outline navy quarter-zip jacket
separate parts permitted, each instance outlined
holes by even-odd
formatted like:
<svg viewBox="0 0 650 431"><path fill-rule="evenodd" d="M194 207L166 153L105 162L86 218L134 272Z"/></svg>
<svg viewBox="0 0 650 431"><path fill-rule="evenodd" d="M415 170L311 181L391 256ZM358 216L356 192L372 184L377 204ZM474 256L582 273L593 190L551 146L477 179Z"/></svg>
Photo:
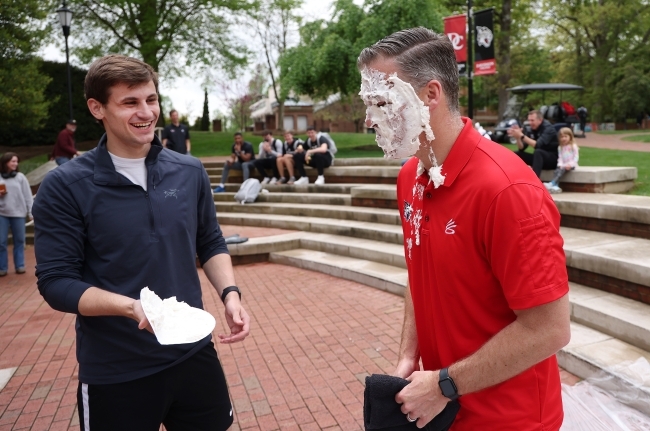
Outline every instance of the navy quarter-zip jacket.
<svg viewBox="0 0 650 431"><path fill-rule="evenodd" d="M80 381L89 384L104 384L125 382L153 374L185 360L210 342L210 336L196 343L168 346L161 346L152 333L137 328L137 322L129 318L114 316L93 317L81 316L78 311L79 298L91 286L137 299L146 285L163 299L173 296L193 307L203 308L201 290L195 262L197 254L202 265L216 254L229 253L218 223L208 175L199 160L163 148L156 136L145 160L147 171L147 192L116 171L107 149L105 134L96 148L50 172L41 184L34 203L36 271L39 291L50 306L56 310L76 314L77 354Z"/></svg>

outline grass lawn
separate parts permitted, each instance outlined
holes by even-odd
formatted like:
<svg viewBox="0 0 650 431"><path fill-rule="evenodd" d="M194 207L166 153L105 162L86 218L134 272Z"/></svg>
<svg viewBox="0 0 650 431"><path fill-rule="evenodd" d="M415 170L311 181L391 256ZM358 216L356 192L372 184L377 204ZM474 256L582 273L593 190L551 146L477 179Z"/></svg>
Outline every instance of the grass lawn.
<svg viewBox="0 0 650 431"><path fill-rule="evenodd" d="M628 136L621 138L622 140L635 142L650 143L650 133L645 133L647 134L639 134L631 136Z"/></svg>
<svg viewBox="0 0 650 431"><path fill-rule="evenodd" d="M44 164L48 161L48 154L43 154L38 156L30 158L25 160L21 160L19 164L19 170L24 174L28 173L40 166Z"/></svg>
<svg viewBox="0 0 650 431"><path fill-rule="evenodd" d="M336 157L342 158L361 157L382 157L383 153L376 144L374 139L376 135L370 134L340 133L333 133L331 135L335 142L338 150ZM192 155L198 157L210 156L229 155L233 141L233 134L225 132L204 132L192 131L191 135ZM258 146L263 137L249 133L244 133L244 139L252 143L255 151L257 152ZM296 135L305 141L306 135ZM283 136L275 136L278 138L283 140Z"/></svg>
<svg viewBox="0 0 650 431"><path fill-rule="evenodd" d="M625 134L650 133L650 129L638 129L634 128L633 130L632 128L628 130L606 131L597 131L593 133L595 133L603 135L618 135Z"/></svg>

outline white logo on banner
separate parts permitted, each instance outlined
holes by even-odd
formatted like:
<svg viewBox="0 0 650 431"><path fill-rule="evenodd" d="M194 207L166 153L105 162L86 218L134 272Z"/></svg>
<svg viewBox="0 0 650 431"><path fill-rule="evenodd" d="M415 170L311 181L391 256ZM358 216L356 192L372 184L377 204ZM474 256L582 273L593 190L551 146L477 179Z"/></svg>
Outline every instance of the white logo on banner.
<svg viewBox="0 0 650 431"><path fill-rule="evenodd" d="M457 33L447 33L447 35L456 51L461 50L463 49L464 45L463 40L464 42L464 36L461 35Z"/></svg>
<svg viewBox="0 0 650 431"><path fill-rule="evenodd" d="M483 26L476 26L477 37L477 41L478 45L487 48L489 48L493 40L493 34L491 30L487 27Z"/></svg>

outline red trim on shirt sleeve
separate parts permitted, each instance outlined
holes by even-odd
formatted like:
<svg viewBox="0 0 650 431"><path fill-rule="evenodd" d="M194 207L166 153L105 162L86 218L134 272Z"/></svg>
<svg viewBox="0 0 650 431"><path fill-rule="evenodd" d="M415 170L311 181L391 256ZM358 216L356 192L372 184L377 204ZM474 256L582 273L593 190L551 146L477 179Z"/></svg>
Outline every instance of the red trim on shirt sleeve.
<svg viewBox="0 0 650 431"><path fill-rule="evenodd" d="M510 308L515 310L536 307L560 298L568 292L568 279L562 238L559 232L560 215L549 194L540 187L529 184L513 184L502 191L493 201L487 214L484 234L486 251L493 273L500 283Z"/></svg>

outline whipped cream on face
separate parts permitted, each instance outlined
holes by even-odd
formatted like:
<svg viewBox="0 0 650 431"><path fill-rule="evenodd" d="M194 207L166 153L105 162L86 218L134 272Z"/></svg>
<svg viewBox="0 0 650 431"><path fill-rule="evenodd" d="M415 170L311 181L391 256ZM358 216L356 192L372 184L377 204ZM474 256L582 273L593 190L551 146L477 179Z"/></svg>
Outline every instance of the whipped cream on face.
<svg viewBox="0 0 650 431"><path fill-rule="evenodd" d="M376 133L376 141L384 152L386 158L399 159L410 157L414 155L420 146L419 136L424 132L427 140L432 141L435 137L429 123L430 119L429 110L419 98L411 85L398 78L396 74L387 75L374 69L364 68L361 72L362 82L359 94L366 105L366 119L369 120Z"/></svg>
<svg viewBox="0 0 650 431"><path fill-rule="evenodd" d="M177 301L175 296L163 300L155 293L146 287L141 290L140 299L145 314L150 323L158 342L162 345L193 343L203 339L211 333L216 324L214 317L204 310L192 307L185 303Z"/></svg>

